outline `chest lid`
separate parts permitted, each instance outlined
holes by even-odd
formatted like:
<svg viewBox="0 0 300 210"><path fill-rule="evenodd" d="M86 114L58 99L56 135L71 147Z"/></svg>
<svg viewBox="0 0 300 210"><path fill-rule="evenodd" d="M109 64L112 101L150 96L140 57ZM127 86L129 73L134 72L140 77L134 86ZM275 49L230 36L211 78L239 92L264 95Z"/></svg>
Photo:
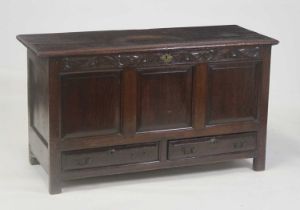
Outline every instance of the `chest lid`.
<svg viewBox="0 0 300 210"><path fill-rule="evenodd" d="M211 47L236 46L247 45L269 45L278 44L277 40L268 37L246 29L236 25L228 25L226 26L187 27L175 28L163 28L155 29L133 30L96 31L84 32L59 33L47 34L36 34L18 35L17 39L27 47L38 55L43 57L60 56L96 54L101 54L137 52L178 49L204 48Z"/></svg>

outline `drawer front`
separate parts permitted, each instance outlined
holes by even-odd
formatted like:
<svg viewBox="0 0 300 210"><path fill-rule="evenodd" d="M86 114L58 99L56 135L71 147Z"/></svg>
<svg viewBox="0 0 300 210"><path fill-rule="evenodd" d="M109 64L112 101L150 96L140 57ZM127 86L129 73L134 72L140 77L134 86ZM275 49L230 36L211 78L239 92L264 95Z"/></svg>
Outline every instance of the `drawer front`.
<svg viewBox="0 0 300 210"><path fill-rule="evenodd" d="M217 136L198 138L169 141L168 146L168 159L171 160L186 158L198 157L218 154L234 152L253 150L256 148L256 133L242 133L244 134L225 135L221 136Z"/></svg>
<svg viewBox="0 0 300 210"><path fill-rule="evenodd" d="M105 148L89 150L75 151L63 153L62 158L62 166L64 170L82 169L89 168L108 166L115 165L121 165L138 163L156 161L158 160L158 143L149 143L151 144L128 145Z"/></svg>

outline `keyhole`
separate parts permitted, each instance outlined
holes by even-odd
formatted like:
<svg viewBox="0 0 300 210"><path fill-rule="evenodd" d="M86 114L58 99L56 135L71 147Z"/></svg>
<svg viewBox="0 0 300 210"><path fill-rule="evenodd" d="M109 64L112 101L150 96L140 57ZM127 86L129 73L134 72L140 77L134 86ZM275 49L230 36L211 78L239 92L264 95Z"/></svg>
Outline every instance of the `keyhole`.
<svg viewBox="0 0 300 210"><path fill-rule="evenodd" d="M160 57L161 59L162 60L166 63L168 63L172 61L173 57L173 56L169 54L165 54Z"/></svg>

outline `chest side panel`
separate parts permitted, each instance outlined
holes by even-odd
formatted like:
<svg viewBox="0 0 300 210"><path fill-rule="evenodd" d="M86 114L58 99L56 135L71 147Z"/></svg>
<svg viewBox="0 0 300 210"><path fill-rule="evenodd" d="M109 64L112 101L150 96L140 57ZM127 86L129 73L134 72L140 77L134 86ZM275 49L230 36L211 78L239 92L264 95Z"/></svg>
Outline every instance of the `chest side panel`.
<svg viewBox="0 0 300 210"><path fill-rule="evenodd" d="M49 140L49 98L48 91L49 93L48 80L49 80L48 75L48 63L47 59L38 58L35 54L28 50L28 91L29 95L28 99L29 111L29 124L46 146Z"/></svg>

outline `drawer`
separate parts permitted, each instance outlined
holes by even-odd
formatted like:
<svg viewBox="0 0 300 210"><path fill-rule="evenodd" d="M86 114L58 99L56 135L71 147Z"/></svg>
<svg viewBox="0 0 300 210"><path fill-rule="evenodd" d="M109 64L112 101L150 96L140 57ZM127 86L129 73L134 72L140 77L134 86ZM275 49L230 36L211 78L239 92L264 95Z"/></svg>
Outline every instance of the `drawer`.
<svg viewBox="0 0 300 210"><path fill-rule="evenodd" d="M138 163L156 161L158 160L158 143L148 143L146 144L130 145L111 147L104 148L98 149L82 150L78 151L66 152L62 154L62 166L64 170L82 169L89 168L108 166L117 165L121 165Z"/></svg>
<svg viewBox="0 0 300 210"><path fill-rule="evenodd" d="M197 157L212 155L225 153L238 152L252 150L256 149L256 133L244 133L240 134L228 135L205 137L199 138L186 139L169 141L168 146L168 159L171 160L186 158L190 158Z"/></svg>

